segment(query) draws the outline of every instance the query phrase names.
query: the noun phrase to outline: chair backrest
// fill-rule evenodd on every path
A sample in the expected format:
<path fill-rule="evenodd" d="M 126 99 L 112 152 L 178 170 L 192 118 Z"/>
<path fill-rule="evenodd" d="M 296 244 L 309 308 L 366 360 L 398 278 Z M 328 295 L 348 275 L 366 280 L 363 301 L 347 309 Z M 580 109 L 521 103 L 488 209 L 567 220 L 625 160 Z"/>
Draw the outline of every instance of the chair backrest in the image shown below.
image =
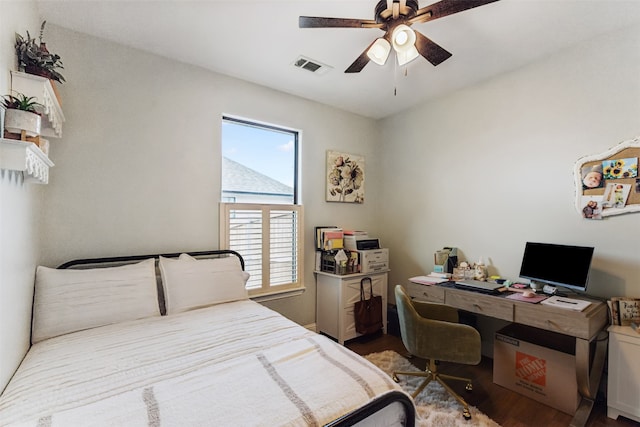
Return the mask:
<path fill-rule="evenodd" d="M 398 285 L 394 287 L 402 341 L 409 352 L 417 357 L 469 364 L 478 364 L 481 358 L 481 345 L 480 336 L 477 330 L 470 326 L 461 324 L 448 320 L 435 320 L 422 316 L 416 309 L 412 301 L 402 286 Z M 430 304 L 426 304 L 435 309 L 436 319 L 452 318 L 445 314 L 445 309 L 456 310 L 443 304 Z"/>
<path fill-rule="evenodd" d="M 412 304 L 411 300 L 402 286 L 398 285 L 395 288 L 395 296 L 399 321 L 399 325 L 401 334 L 401 338 L 405 346 L 410 353 L 416 355 L 417 345 L 415 342 L 417 322 L 419 316 Z"/>

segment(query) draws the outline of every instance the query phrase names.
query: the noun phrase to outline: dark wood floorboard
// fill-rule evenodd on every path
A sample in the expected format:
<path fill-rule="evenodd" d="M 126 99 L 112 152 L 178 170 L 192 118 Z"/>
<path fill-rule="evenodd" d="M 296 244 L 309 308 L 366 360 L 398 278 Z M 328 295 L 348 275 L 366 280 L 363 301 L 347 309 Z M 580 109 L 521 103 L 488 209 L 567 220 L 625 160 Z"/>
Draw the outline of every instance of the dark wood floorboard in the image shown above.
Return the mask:
<path fill-rule="evenodd" d="M 492 364 L 492 359 L 484 358 L 478 366 L 471 366 L 442 363 L 438 368 L 442 372 L 473 379 L 473 390 L 470 394 L 464 390 L 464 383 L 451 382 L 453 389 L 465 397 L 468 403 L 474 406 L 498 423 L 504 427 L 540 426 L 549 427 L 564 427 L 570 424 L 572 416 L 493 383 Z M 370 337 L 361 337 L 346 343 L 346 347 L 361 355 L 388 350 L 393 350 L 402 355 L 408 354 L 400 338 L 392 335 L 380 335 Z M 640 427 L 640 423 L 621 417 L 616 420 L 607 417 L 606 402 L 602 399 L 597 399 L 586 427 Z M 420 369 L 425 369 L 425 361 L 412 357 L 411 362 Z"/>

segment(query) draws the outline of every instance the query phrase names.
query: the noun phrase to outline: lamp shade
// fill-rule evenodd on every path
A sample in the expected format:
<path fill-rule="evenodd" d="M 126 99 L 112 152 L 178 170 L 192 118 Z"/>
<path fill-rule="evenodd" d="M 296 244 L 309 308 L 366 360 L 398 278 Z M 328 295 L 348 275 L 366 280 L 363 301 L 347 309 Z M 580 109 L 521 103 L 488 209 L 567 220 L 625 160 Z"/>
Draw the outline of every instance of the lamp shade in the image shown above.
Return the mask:
<path fill-rule="evenodd" d="M 419 56 L 419 53 L 415 46 L 411 46 L 411 48 L 406 50 L 406 51 L 397 52 L 396 54 L 398 62 L 400 66 L 404 65 L 413 60 Z"/>
<path fill-rule="evenodd" d="M 400 24 L 393 30 L 392 39 L 393 47 L 397 54 L 398 64 L 402 66 L 411 61 L 419 56 L 419 53 L 415 46 L 416 38 L 415 32 L 408 26 L 404 24 Z"/>
<path fill-rule="evenodd" d="M 367 55 L 369 59 L 379 65 L 384 65 L 386 62 L 389 55 L 391 49 L 391 45 L 386 39 L 382 38 L 378 38 L 368 50 Z"/>

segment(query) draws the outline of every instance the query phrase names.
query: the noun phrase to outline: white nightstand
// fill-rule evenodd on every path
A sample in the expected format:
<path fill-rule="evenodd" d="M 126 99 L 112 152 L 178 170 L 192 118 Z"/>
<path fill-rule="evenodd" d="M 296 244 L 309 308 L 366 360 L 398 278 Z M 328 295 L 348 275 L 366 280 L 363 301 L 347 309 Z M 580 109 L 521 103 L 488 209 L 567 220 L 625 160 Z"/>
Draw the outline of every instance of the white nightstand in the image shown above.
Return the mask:
<path fill-rule="evenodd" d="M 609 418 L 617 419 L 619 415 L 640 422 L 640 334 L 628 326 L 611 326 L 608 329 L 609 337 L 608 384 L 608 409 L 607 414 Z"/>
<path fill-rule="evenodd" d="M 316 271 L 317 295 L 317 310 L 316 327 L 318 332 L 324 333 L 336 339 L 341 344 L 348 340 L 361 336 L 355 331 L 354 310 L 354 303 L 360 300 L 360 283 L 363 278 L 371 278 L 374 295 L 382 295 L 382 300 L 384 333 L 387 333 L 387 271 L 372 273 L 362 273 L 343 275 L 338 275 L 324 272 Z M 367 297 L 369 294 L 369 288 L 368 283 L 365 288 Z"/>

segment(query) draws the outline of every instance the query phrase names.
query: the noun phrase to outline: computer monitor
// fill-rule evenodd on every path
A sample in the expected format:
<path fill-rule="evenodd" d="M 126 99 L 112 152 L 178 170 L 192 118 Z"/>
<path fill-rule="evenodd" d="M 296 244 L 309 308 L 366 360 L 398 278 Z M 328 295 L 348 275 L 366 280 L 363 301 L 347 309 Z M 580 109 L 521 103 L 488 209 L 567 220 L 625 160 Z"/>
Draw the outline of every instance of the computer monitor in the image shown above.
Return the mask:
<path fill-rule="evenodd" d="M 537 289 L 545 285 L 557 286 L 570 289 L 575 291 L 586 292 L 588 282 L 590 267 L 594 250 L 594 247 L 575 246 L 545 243 L 527 242 L 525 248 L 520 271 L 520 277 L 530 280 L 533 288 Z"/>

